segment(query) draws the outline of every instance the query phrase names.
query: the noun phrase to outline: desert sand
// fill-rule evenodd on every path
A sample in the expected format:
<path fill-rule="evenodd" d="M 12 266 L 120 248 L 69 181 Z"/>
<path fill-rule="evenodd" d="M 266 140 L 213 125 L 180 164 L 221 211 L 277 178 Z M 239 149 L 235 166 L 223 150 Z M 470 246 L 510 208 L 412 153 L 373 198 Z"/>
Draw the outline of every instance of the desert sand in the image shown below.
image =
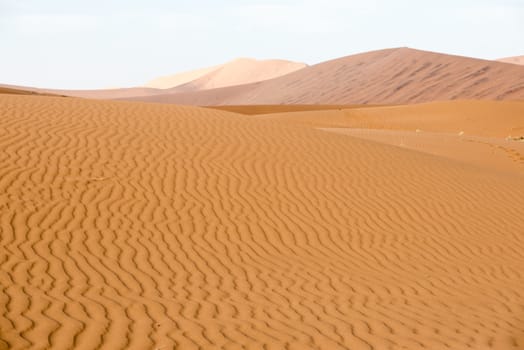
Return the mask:
<path fill-rule="evenodd" d="M 224 65 L 217 65 L 213 66 L 204 68 L 188 71 L 166 76 L 158 77 L 153 79 L 145 84 L 143 85 L 146 87 L 158 89 L 167 89 L 179 86 L 188 83 L 219 69 Z"/>
<path fill-rule="evenodd" d="M 304 63 L 281 60 L 258 60 L 246 58 L 240 58 L 224 64 L 183 73 L 157 78 L 147 83 L 142 87 L 117 88 L 113 89 L 79 90 L 70 90 L 27 87 L 0 84 L 0 88 L 30 91 L 42 94 L 51 94 L 96 99 L 131 99 L 137 97 L 143 98 L 153 96 L 171 95 L 177 93 L 192 92 L 247 84 L 263 81 L 284 75 L 306 67 Z"/>
<path fill-rule="evenodd" d="M 498 59 L 498 61 L 508 63 L 516 64 L 520 65 L 524 65 L 524 56 L 515 56 L 513 57 L 509 57 Z"/>
<path fill-rule="evenodd" d="M 34 91 L 25 89 L 17 88 L 5 85 L 0 85 L 0 94 L 22 95 L 30 95 L 51 96 L 59 96 L 57 95 L 45 93 L 41 93 Z"/>
<path fill-rule="evenodd" d="M 494 102 L 483 105 L 461 100 L 455 105 L 400 106 L 300 111 L 249 116 L 216 109 L 155 104 L 2 94 L 0 98 L 0 309 L 0 349 L 214 349 L 524 349 L 524 181 L 521 143 L 504 139 L 509 130 L 522 137 L 522 103 Z M 520 156 L 496 152 L 489 164 L 461 159 L 474 152 L 455 138 L 449 146 L 439 147 L 436 137 L 446 140 L 460 129 L 464 136 L 510 145 Z M 402 147 L 389 139 L 406 132 L 407 144 L 420 137 L 416 146 Z M 468 110 L 480 112 L 490 108 L 492 112 L 468 120 Z M 450 157 L 449 149 L 458 148 L 462 156 Z"/>
<path fill-rule="evenodd" d="M 510 138 L 524 135 L 524 101 L 496 101 L 458 100 L 456 101 L 442 101 L 419 104 L 407 105 L 379 106 L 353 106 L 345 107 L 339 106 L 321 111 L 316 110 L 298 110 L 281 112 L 284 106 L 266 106 L 264 112 L 255 115 L 259 118 L 263 118 L 284 121 L 316 127 L 328 127 L 378 129 L 401 130 L 416 131 L 416 130 L 458 134 L 462 132 L 469 135 L 503 138 Z M 256 106 L 236 106 L 236 110 L 245 114 L 250 114 L 252 110 L 261 110 Z M 226 109 L 231 107 L 212 107 L 215 108 Z"/>
<path fill-rule="evenodd" d="M 131 98 L 138 96 L 147 96 L 165 93 L 165 91 L 157 89 L 140 87 L 122 88 L 109 89 L 87 90 L 56 89 L 42 88 L 23 86 L 0 84 L 0 89 L 5 91 L 12 90 L 17 90 L 26 91 L 30 93 L 45 95 L 55 95 L 77 97 L 96 99 L 108 99 Z"/>
<path fill-rule="evenodd" d="M 239 58 L 221 65 L 166 77 L 157 78 L 145 85 L 149 87 L 165 89 L 170 88 L 177 88 L 175 92 L 197 91 L 246 84 L 263 81 L 282 76 L 306 67 L 304 63 L 293 62 L 284 60 L 259 60 L 248 58 Z"/>
<path fill-rule="evenodd" d="M 395 105 L 462 99 L 505 100 L 524 100 L 524 66 L 520 65 L 404 48 L 395 48 L 361 53 L 309 66 L 303 63 L 281 60 L 238 59 L 220 65 L 158 78 L 147 83 L 145 87 L 93 90 L 62 90 L 0 85 L 2 87 L 26 90 L 42 93 L 89 98 L 164 103 L 204 106 L 231 105 Z M 511 63 L 518 63 L 520 57 L 507 58 Z"/>
<path fill-rule="evenodd" d="M 456 56 L 405 48 L 397 48 L 370 52 L 349 56 L 307 67 L 292 73 L 260 83 L 228 88 L 193 92 L 164 94 L 154 96 L 136 97 L 129 100 L 196 105 L 239 105 L 296 104 L 327 104 L 336 105 L 359 104 L 404 104 L 459 99 L 513 100 L 524 99 L 524 66 L 514 65 L 499 62 Z"/>
<path fill-rule="evenodd" d="M 206 106 L 209 108 L 232 112 L 240 114 L 262 116 L 272 114 L 277 114 L 291 112 L 318 111 L 341 110 L 345 110 L 353 108 L 361 108 L 376 107 L 373 105 L 227 105 L 223 106 Z M 286 119 L 287 114 L 280 115 L 281 119 Z M 292 113 L 289 116 L 294 116 Z"/>

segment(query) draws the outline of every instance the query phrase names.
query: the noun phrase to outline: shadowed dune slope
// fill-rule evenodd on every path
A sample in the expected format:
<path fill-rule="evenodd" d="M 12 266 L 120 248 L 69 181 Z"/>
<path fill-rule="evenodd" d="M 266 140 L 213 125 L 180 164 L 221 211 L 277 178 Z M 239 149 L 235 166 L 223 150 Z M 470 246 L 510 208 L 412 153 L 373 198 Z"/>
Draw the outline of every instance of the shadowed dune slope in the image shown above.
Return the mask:
<path fill-rule="evenodd" d="M 81 349 L 198 349 L 221 348 L 286 349 L 521 349 L 524 344 L 524 178 L 500 174 L 427 155 L 300 126 L 290 122 L 258 119 L 209 109 L 148 104 L 6 95 L 0 96 L 0 209 L 0 346 L 16 349 L 76 348 Z"/>
<path fill-rule="evenodd" d="M 275 113 L 257 116 L 261 118 L 284 121 L 317 127 L 362 128 L 369 129 L 416 130 L 436 132 L 457 133 L 462 132 L 469 135 L 504 138 L 524 136 L 524 101 L 484 101 L 460 100 L 408 105 L 369 107 L 338 110 L 312 111 L 302 111 L 282 113 Z"/>
<path fill-rule="evenodd" d="M 251 84 L 231 90 L 215 91 L 211 94 L 205 91 L 188 94 L 164 96 L 160 99 L 156 97 L 135 98 L 141 101 L 190 104 L 194 105 L 299 104 L 330 104 L 334 105 L 353 104 L 400 104 L 459 99 L 498 99 L 513 100 L 524 99 L 524 67 L 497 62 L 442 54 L 405 48 L 399 48 L 364 53 L 334 60 L 307 67 L 296 72 L 255 85 Z"/>
<path fill-rule="evenodd" d="M 502 62 L 516 64 L 520 65 L 524 65 L 524 55 L 522 56 L 518 56 L 503 58 L 497 60 L 497 61 Z"/>

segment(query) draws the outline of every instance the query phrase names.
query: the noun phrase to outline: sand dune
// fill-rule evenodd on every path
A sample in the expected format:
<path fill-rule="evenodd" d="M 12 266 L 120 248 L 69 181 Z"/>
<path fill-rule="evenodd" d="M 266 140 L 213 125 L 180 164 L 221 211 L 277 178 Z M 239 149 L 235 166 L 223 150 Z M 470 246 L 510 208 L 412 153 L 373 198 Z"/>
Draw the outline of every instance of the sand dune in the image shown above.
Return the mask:
<path fill-rule="evenodd" d="M 208 106 L 207 108 L 215 109 L 248 115 L 252 115 L 275 114 L 293 112 L 314 111 L 337 110 L 344 110 L 352 108 L 361 108 L 374 107 L 371 105 L 236 105 L 238 106 L 230 105 L 224 106 Z"/>
<path fill-rule="evenodd" d="M 524 142 L 507 139 L 481 137 L 473 135 L 428 132 L 424 131 L 408 131 L 381 129 L 334 128 L 333 128 L 323 128 L 322 130 L 344 134 L 351 136 L 417 151 L 450 159 L 488 169 L 510 174 L 519 174 L 524 176 Z"/>
<path fill-rule="evenodd" d="M 320 111 L 303 111 L 280 113 L 273 113 L 257 116 L 260 118 L 277 120 L 324 128 L 350 128 L 422 131 L 438 132 L 471 135 L 500 138 L 524 136 L 524 101 L 480 101 L 458 100 L 409 105 L 389 106 L 380 106 L 361 108 L 339 109 Z"/>
<path fill-rule="evenodd" d="M 41 93 L 34 91 L 22 89 L 17 88 L 9 87 L 6 85 L 0 85 L 0 94 L 24 95 L 31 95 L 52 96 L 58 96 L 55 94 Z"/>
<path fill-rule="evenodd" d="M 173 94 L 169 96 L 137 98 L 135 100 L 151 102 L 176 103 L 197 105 L 296 104 L 400 104 L 459 99 L 490 99 L 513 100 L 524 99 L 524 67 L 497 62 L 442 54 L 405 48 L 398 48 L 371 52 L 350 56 L 308 67 L 281 77 L 257 84 L 252 84 L 225 90 L 204 91 L 186 94 Z"/>
<path fill-rule="evenodd" d="M 180 73 L 167 76 L 158 77 L 148 82 L 144 85 L 146 87 L 160 89 L 167 89 L 179 86 L 190 82 L 208 74 L 220 68 L 224 65 L 218 65 L 216 66 L 208 67 L 200 69 Z"/>
<path fill-rule="evenodd" d="M 156 89 L 146 88 L 126 88 L 110 89 L 88 90 L 76 90 L 54 89 L 41 88 L 22 86 L 0 84 L 0 89 L 6 89 L 26 91 L 30 93 L 45 95 L 55 95 L 86 98 L 99 99 L 108 99 L 131 98 L 137 96 L 146 96 L 165 93 L 165 91 Z"/>
<path fill-rule="evenodd" d="M 0 87 L 19 89 L 41 93 L 96 99 L 122 99 L 145 98 L 155 96 L 157 101 L 162 101 L 164 94 L 169 96 L 172 94 L 227 87 L 263 81 L 284 75 L 306 67 L 306 64 L 282 60 L 260 60 L 241 58 L 221 65 L 159 78 L 153 80 L 144 87 L 136 87 L 111 89 L 75 90 L 53 89 L 0 85 Z"/>
<path fill-rule="evenodd" d="M 305 63 L 300 63 L 281 60 L 258 60 L 243 58 L 225 64 L 218 69 L 208 74 L 177 88 L 186 91 L 195 91 L 213 89 L 224 87 L 240 85 L 263 81 L 286 75 L 292 72 L 300 70 L 306 67 Z"/>
<path fill-rule="evenodd" d="M 513 56 L 515 57 L 510 57 L 498 59 L 497 61 L 502 62 L 515 64 L 520 65 L 524 65 L 524 56 Z"/>
<path fill-rule="evenodd" d="M 205 69 L 157 79 L 145 86 L 160 88 L 177 88 L 175 92 L 197 91 L 246 84 L 262 81 L 282 76 L 306 67 L 304 63 L 293 62 L 284 60 L 260 60 L 245 58 L 240 58 L 221 65 Z"/>
<path fill-rule="evenodd" d="M 163 93 L 152 96 L 136 96 L 117 98 L 116 100 L 141 102 L 184 105 L 203 106 L 209 106 L 228 105 L 227 101 L 228 101 L 235 97 L 243 94 L 248 90 L 252 89 L 264 83 L 262 82 L 253 83 L 244 85 L 237 85 L 228 87 L 196 91 L 179 92 L 178 87 L 171 89 L 175 92 L 170 92 L 164 89 Z"/>
<path fill-rule="evenodd" d="M 136 96 L 151 96 L 164 93 L 164 91 L 156 89 L 136 87 L 130 88 L 107 89 L 89 90 L 69 90 L 47 89 L 34 89 L 35 91 L 47 93 L 64 95 L 68 96 L 95 99 L 109 99 L 132 98 Z"/>
<path fill-rule="evenodd" d="M 503 172 L 316 129 L 289 121 L 245 116 L 217 110 L 178 106 L 9 95 L 0 95 L 0 172 L 0 348 L 167 349 L 251 348 L 256 349 L 519 349 L 524 347 L 524 176 Z"/>
<path fill-rule="evenodd" d="M 450 101 L 411 105 L 385 106 L 356 105 L 352 106 L 291 105 L 273 106 L 235 106 L 213 107 L 268 119 L 293 123 L 370 140 L 451 159 L 489 169 L 524 175 L 524 106 L 524 102 L 510 101 Z"/>

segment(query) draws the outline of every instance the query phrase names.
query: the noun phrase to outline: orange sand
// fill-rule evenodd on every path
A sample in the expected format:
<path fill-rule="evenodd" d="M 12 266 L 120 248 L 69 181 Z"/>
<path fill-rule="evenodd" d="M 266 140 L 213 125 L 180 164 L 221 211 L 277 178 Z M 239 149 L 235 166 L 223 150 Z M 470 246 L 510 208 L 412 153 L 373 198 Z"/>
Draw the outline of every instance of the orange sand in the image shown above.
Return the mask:
<path fill-rule="evenodd" d="M 0 95 L 0 311 L 0 348 L 159 349 L 249 348 L 254 349 L 523 349 L 524 345 L 524 176 L 506 167 L 504 171 L 325 131 L 290 119 L 253 117 L 204 108 L 29 96 Z"/>
<path fill-rule="evenodd" d="M 359 108 L 376 107 L 372 105 L 236 105 L 238 106 L 230 105 L 225 106 L 208 106 L 207 108 L 217 109 L 220 110 L 249 115 L 273 114 L 291 112 L 312 111 L 335 110 L 340 110 L 354 108 Z"/>
<path fill-rule="evenodd" d="M 444 101 L 413 105 L 380 106 L 360 108 L 338 109 L 330 109 L 322 111 L 303 111 L 280 113 L 270 113 L 263 115 L 258 115 L 259 118 L 279 120 L 316 127 L 328 127 L 382 129 L 458 133 L 462 132 L 467 135 L 472 135 L 502 138 L 524 136 L 524 101 Z"/>

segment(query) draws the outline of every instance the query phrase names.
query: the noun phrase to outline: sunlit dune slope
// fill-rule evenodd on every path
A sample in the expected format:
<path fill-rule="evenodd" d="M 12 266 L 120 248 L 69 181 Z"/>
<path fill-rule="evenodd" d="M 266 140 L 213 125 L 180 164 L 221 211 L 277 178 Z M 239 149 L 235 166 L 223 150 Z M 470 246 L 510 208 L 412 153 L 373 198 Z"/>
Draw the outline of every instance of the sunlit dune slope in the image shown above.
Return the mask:
<path fill-rule="evenodd" d="M 139 87 L 135 88 L 102 89 L 96 90 L 72 90 L 39 88 L 31 87 L 0 84 L 0 89 L 17 90 L 25 91 L 31 94 L 50 95 L 56 95 L 78 97 L 97 99 L 109 99 L 130 98 L 136 96 L 146 96 L 164 93 L 164 91 L 156 89 Z"/>
<path fill-rule="evenodd" d="M 508 101 L 474 101 L 470 100 L 428 103 L 415 105 L 382 106 L 362 108 L 357 106 L 353 108 L 299 111 L 284 113 L 279 106 L 265 106 L 266 113 L 255 117 L 293 123 L 305 126 L 348 135 L 443 157 L 497 171 L 524 175 L 524 102 Z M 257 110 L 256 106 L 236 107 L 240 111 L 245 110 L 249 112 Z"/>
<path fill-rule="evenodd" d="M 167 89 L 171 88 L 188 83 L 199 78 L 208 74 L 218 69 L 224 65 L 218 65 L 216 66 L 208 67 L 204 68 L 180 73 L 156 78 L 146 83 L 145 87 L 160 89 Z"/>
<path fill-rule="evenodd" d="M 524 347 L 524 179 L 424 154 L 297 125 L 291 121 L 271 120 L 200 108 L 74 99 L 1 95 L 0 100 L 0 230 L 0 348 L 157 349 L 251 348 L 256 349 L 518 349 Z"/>
<path fill-rule="evenodd" d="M 110 89 L 80 90 L 66 90 L 24 87 L 11 87 L 40 93 L 55 94 L 94 99 L 142 99 L 153 98 L 160 103 L 165 95 L 170 95 L 176 93 L 182 93 L 227 87 L 263 81 L 284 75 L 306 67 L 303 63 L 280 60 L 260 60 L 241 58 L 221 65 L 159 78 L 150 82 L 144 87 L 137 87 Z M 220 98 L 219 94 L 214 98 Z"/>
<path fill-rule="evenodd" d="M 306 67 L 305 63 L 300 63 L 282 60 L 258 60 L 246 58 L 240 58 L 227 63 L 212 72 L 178 87 L 182 91 L 195 91 L 213 89 L 224 87 L 240 85 L 263 81 L 278 77 L 283 76 L 292 72 L 300 70 Z"/>
<path fill-rule="evenodd" d="M 284 60 L 259 60 L 248 58 L 239 58 L 226 63 L 211 67 L 158 78 L 145 85 L 149 87 L 165 89 L 174 88 L 178 91 L 193 91 L 239 85 L 262 81 L 281 76 L 306 67 L 306 64 Z"/>
<path fill-rule="evenodd" d="M 274 113 L 258 116 L 261 118 L 292 122 L 317 127 L 341 127 L 402 130 L 416 130 L 437 132 L 458 133 L 490 137 L 515 137 L 524 136 L 524 101 L 487 101 L 459 100 L 409 105 L 389 106 L 327 110 L 323 111 L 303 111 L 280 113 Z"/>
<path fill-rule="evenodd" d="M 248 115 L 256 115 L 265 114 L 282 113 L 293 112 L 312 111 L 339 110 L 354 108 L 361 108 L 372 107 L 372 105 L 243 105 L 233 106 L 228 105 L 226 106 L 207 106 L 207 108 L 215 109 Z"/>
<path fill-rule="evenodd" d="M 0 94 L 22 95 L 40 95 L 55 96 L 57 95 L 48 94 L 44 93 L 40 93 L 33 91 L 15 88 L 8 87 L 4 86 L 0 86 Z"/>
<path fill-rule="evenodd" d="M 205 91 L 182 94 L 172 94 L 160 97 L 135 98 L 141 101 L 199 105 L 324 104 L 340 105 L 351 104 L 401 104 L 460 99 L 520 100 L 524 100 L 524 66 L 430 52 L 406 48 L 398 48 L 370 52 L 349 56 L 311 66 L 275 79 L 256 84 L 247 85 L 225 90 L 218 89 L 210 93 Z"/>
<path fill-rule="evenodd" d="M 498 59 L 497 61 L 508 63 L 516 64 L 520 65 L 524 65 L 524 56 L 513 56 L 515 57 L 510 57 Z"/>

